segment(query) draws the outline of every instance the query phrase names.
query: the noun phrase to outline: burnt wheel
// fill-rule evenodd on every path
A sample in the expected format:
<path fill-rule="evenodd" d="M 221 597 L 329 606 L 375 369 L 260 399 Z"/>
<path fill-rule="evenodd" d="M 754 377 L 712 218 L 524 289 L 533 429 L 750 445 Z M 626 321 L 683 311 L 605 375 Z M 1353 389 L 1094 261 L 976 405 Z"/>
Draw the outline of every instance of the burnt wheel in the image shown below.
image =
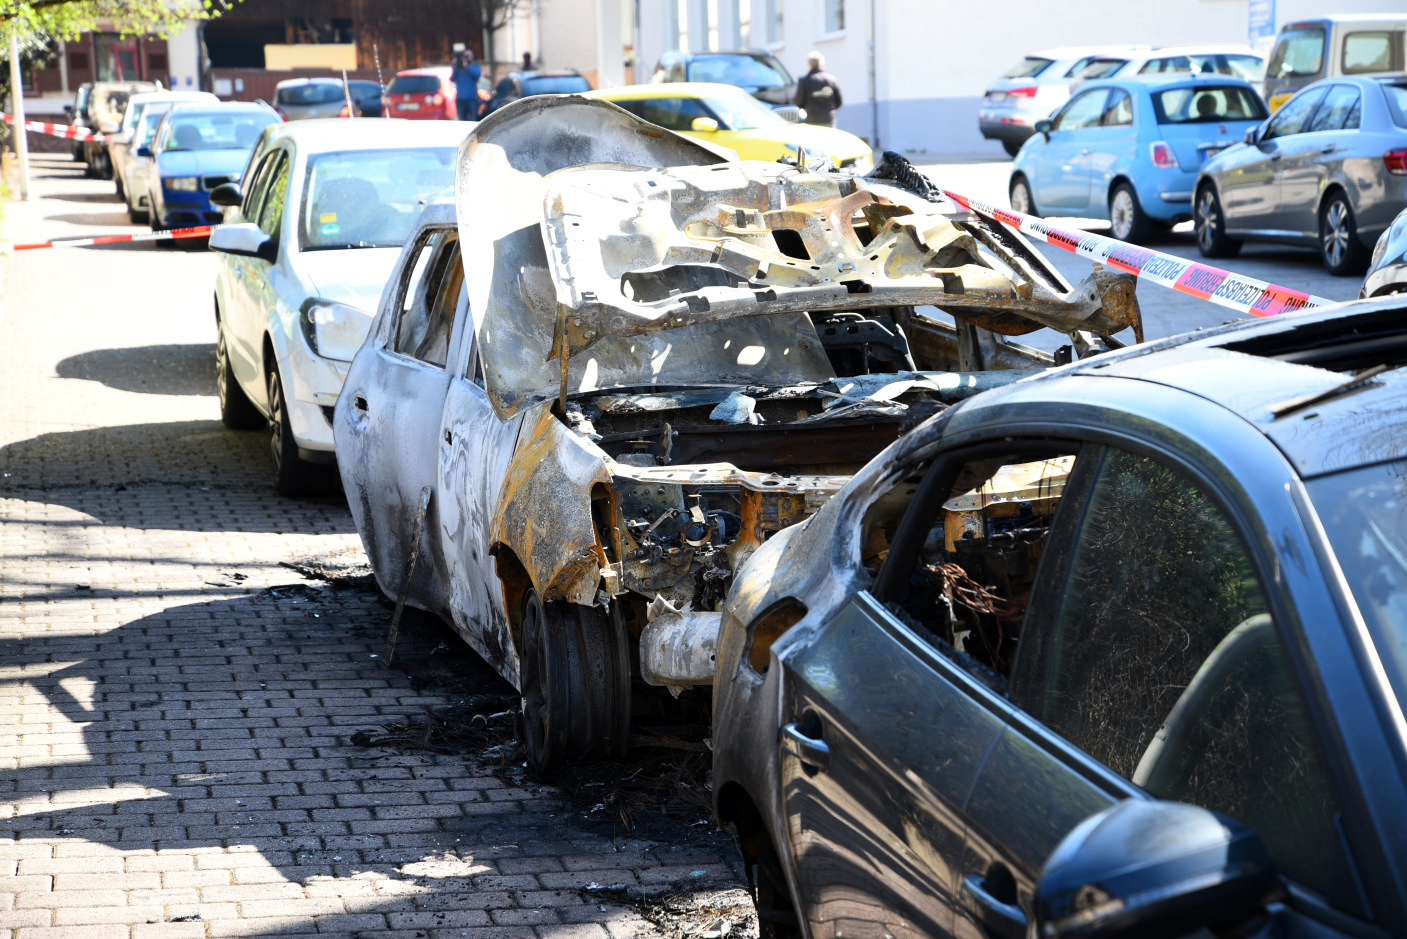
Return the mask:
<path fill-rule="evenodd" d="M 792 900 L 780 860 L 768 836 L 763 834 L 753 874 L 754 902 L 758 917 L 760 939 L 799 939 L 802 935 L 795 905 Z"/>
<path fill-rule="evenodd" d="M 529 762 L 537 772 L 587 758 L 614 758 L 623 755 L 628 743 L 630 703 L 630 671 L 625 629 L 619 617 L 604 609 L 562 602 L 543 603 L 536 592 L 530 589 L 523 600 L 520 669 L 523 736 Z"/>

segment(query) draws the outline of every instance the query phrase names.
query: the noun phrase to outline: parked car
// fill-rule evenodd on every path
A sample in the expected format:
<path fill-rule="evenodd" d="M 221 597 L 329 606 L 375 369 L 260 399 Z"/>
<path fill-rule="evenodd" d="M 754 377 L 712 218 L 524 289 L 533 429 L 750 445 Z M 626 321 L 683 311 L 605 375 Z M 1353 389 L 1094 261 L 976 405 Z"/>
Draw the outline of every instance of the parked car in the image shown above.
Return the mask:
<path fill-rule="evenodd" d="M 1407 202 L 1407 79 L 1351 77 L 1324 81 L 1301 90 L 1262 126 L 1247 132 L 1245 142 L 1226 149 L 1203 167 L 1197 179 L 1194 212 L 1199 248 L 1206 257 L 1233 257 L 1244 240 L 1267 241 L 1319 247 L 1324 266 L 1334 275 L 1360 274 L 1368 262 L 1370 247 Z"/>
<path fill-rule="evenodd" d="M 212 106 L 199 103 L 173 105 L 163 114 L 149 146 L 139 148 L 136 155 L 152 158 L 147 174 L 150 226 L 155 231 L 181 227 L 219 224 L 223 218 L 223 210 L 211 202 L 210 193 L 223 184 L 239 179 L 264 128 L 281 120 L 267 104 L 230 102 Z"/>
<path fill-rule="evenodd" d="M 116 192 L 129 206 L 129 216 L 134 199 L 128 197 L 128 181 L 132 164 L 139 162 L 135 155 L 136 147 L 150 143 L 149 138 L 135 143 L 137 126 L 152 106 L 156 106 L 157 117 L 174 103 L 206 102 L 215 105 L 220 101 L 215 95 L 205 92 L 185 92 L 161 91 L 134 94 L 129 98 L 117 136 L 107 141 L 107 152 L 111 163 Z M 136 199 L 141 205 L 146 205 L 145 176 L 144 171 L 141 175 L 142 184 Z M 155 123 L 149 125 L 154 129 Z"/>
<path fill-rule="evenodd" d="M 451 77 L 451 66 L 402 70 L 388 86 L 383 97 L 383 116 L 419 120 L 457 120 L 457 92 Z"/>
<path fill-rule="evenodd" d="M 1403 209 L 1378 239 L 1371 256 L 1369 267 L 1359 294 L 1359 298 L 1373 298 L 1407 291 L 1407 208 Z"/>
<path fill-rule="evenodd" d="M 1068 100 L 1077 74 L 1096 58 L 1148 47 L 1091 46 L 1087 47 L 1065 47 L 1037 52 L 1026 56 L 986 89 L 979 115 L 979 128 L 984 138 L 999 140 L 1010 155 L 1015 156 L 1026 139 L 1035 134 L 1034 123 L 1050 116 Z"/>
<path fill-rule="evenodd" d="M 1407 335 L 1401 303 L 1378 300 L 1235 324 L 1095 357 L 979 395 L 944 411 L 880 454 L 808 520 L 773 535 L 739 571 L 723 610 L 711 737 L 713 798 L 720 823 L 736 826 L 767 934 L 961 936 L 1399 935 L 1407 918 L 1407 883 L 1394 860 L 1406 847 L 1392 819 L 1407 813 L 1406 750 L 1397 719 L 1407 701 L 1407 665 L 1399 651 L 1407 609 Z M 1142 820 L 1105 839 L 1098 830 L 1129 811 Z M 1204 833 L 1171 835 L 1192 818 Z"/>
<path fill-rule="evenodd" d="M 604 89 L 587 93 L 587 97 L 609 101 L 654 124 L 733 150 L 743 159 L 774 161 L 787 156 L 796 157 L 801 148 L 811 157 L 826 155 L 837 167 L 863 174 L 873 166 L 872 150 L 862 138 L 836 128 L 790 122 L 741 88 L 731 85 L 700 83 L 661 83 Z"/>
<path fill-rule="evenodd" d="M 1247 44 L 1198 44 L 1172 47 L 1157 47 L 1098 56 L 1088 61 L 1075 75 L 1076 80 L 1087 80 L 1180 74 L 1197 74 L 1205 77 L 1218 76 L 1237 78 L 1256 84 L 1264 81 L 1265 59 Z"/>
<path fill-rule="evenodd" d="M 669 52 L 662 56 L 651 77 L 650 82 L 697 82 L 736 85 L 766 104 L 781 107 L 793 107 L 796 95 L 796 82 L 785 66 L 771 53 L 761 49 L 741 49 L 729 51 Z"/>
<path fill-rule="evenodd" d="M 737 161 L 595 98 L 560 96 L 512 103 L 479 124 L 459 150 L 457 218 L 433 205 L 405 248 L 335 406 L 332 423 L 343 487 L 381 590 L 442 617 L 523 695 L 527 757 L 536 767 L 622 751 L 629 743 L 632 703 L 668 714 L 674 689 L 712 682 L 711 642 L 732 573 L 769 533 L 798 521 L 904 429 L 949 400 L 1053 362 L 1053 356 L 1007 343 L 984 325 L 1019 335 L 1049 325 L 1108 336 L 1140 325 L 1130 277 L 1103 270 L 1072 290 L 1017 233 L 995 241 L 974 223 L 881 180 L 758 161 Z M 964 333 L 909 306 L 928 302 L 983 326 Z M 1004 363 L 1009 370 L 954 376 L 958 360 Z M 420 561 L 407 581 L 405 560 L 414 546 Z M 1009 272 L 1021 269 L 1021 300 Z M 415 522 L 429 490 L 423 530 Z"/>
<path fill-rule="evenodd" d="M 93 83 L 85 82 L 80 85 L 76 91 L 74 104 L 64 106 L 64 111 L 69 120 L 70 127 L 87 128 L 89 117 L 88 109 Z M 75 161 L 81 161 L 84 156 L 84 142 L 76 138 L 71 145 L 72 155 Z"/>
<path fill-rule="evenodd" d="M 95 82 L 88 96 L 86 125 L 92 130 L 103 135 L 119 133 L 128 101 L 133 94 L 160 91 L 162 86 L 157 82 L 130 81 L 126 82 Z M 107 142 L 102 139 L 88 139 L 83 142 L 83 158 L 88 165 L 86 175 L 102 179 L 112 179 L 112 165 L 107 149 Z"/>
<path fill-rule="evenodd" d="M 352 79 L 347 82 L 357 114 L 348 116 L 367 117 L 383 117 L 383 99 L 384 89 L 377 81 Z"/>
<path fill-rule="evenodd" d="M 1367 74 L 1401 73 L 1404 66 L 1404 32 L 1407 28 L 1407 16 L 1388 14 L 1337 14 L 1288 24 L 1281 29 L 1267 64 L 1264 93 L 1273 114 L 1297 91 L 1321 79 Z"/>
<path fill-rule="evenodd" d="M 368 119 L 304 121 L 275 125 L 265 131 L 241 178 L 214 193 L 216 203 L 231 207 L 225 223 L 211 236 L 210 247 L 222 255 L 215 290 L 217 385 L 223 422 L 231 428 L 253 429 L 268 423 L 276 486 L 284 496 L 323 492 L 335 479 L 331 415 L 350 361 L 363 340 L 389 275 L 426 204 L 453 186 L 456 147 L 473 124 L 465 123 L 403 125 Z"/>
<path fill-rule="evenodd" d="M 1114 238 L 1137 243 L 1144 241 L 1154 226 L 1170 226 L 1191 217 L 1194 186 L 1200 166 L 1210 155 L 1234 144 L 1267 116 L 1263 103 L 1249 82 L 1219 77 L 1155 81 L 1134 79 L 1095 82 L 1082 89 L 1049 121 L 1037 122 L 1038 135 L 1024 145 L 1013 165 L 1009 191 L 1013 210 L 1030 214 L 1109 218 Z"/>
<path fill-rule="evenodd" d="M 509 103 L 527 97 L 551 94 L 576 94 L 591 91 L 590 82 L 576 70 L 546 70 L 534 69 L 510 72 L 498 82 L 485 110 L 485 114 L 490 114 Z"/>

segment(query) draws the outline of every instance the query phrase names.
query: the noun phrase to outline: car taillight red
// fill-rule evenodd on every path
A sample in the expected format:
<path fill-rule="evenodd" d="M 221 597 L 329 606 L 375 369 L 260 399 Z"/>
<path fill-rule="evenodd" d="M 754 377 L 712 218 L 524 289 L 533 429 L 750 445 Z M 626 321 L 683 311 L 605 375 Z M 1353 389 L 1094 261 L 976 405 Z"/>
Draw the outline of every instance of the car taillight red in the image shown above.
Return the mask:
<path fill-rule="evenodd" d="M 351 116 L 350 110 L 348 106 L 344 104 L 341 109 L 338 116 L 340 118 L 350 118 Z"/>
<path fill-rule="evenodd" d="M 1007 89 L 1007 94 L 1012 97 L 1021 97 L 1030 98 L 1035 96 L 1039 90 L 1035 86 Z"/>
<path fill-rule="evenodd" d="M 1383 157 L 1384 162 L 1390 174 L 1401 176 L 1407 174 L 1407 149 L 1395 149 L 1385 153 Z"/>
<path fill-rule="evenodd" d="M 1159 141 L 1151 144 L 1151 158 L 1155 167 L 1162 168 L 1177 168 L 1179 164 L 1172 148 L 1165 142 Z"/>
<path fill-rule="evenodd" d="M 287 115 L 278 108 L 276 106 L 274 109 L 276 113 L 280 118 L 282 122 L 287 122 Z"/>

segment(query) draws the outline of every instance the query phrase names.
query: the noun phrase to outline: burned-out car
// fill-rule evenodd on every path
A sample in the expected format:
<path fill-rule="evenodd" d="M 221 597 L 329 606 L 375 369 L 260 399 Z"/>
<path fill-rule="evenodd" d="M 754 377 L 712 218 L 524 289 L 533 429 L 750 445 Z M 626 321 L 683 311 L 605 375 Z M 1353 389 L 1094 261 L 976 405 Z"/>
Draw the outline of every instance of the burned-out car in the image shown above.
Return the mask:
<path fill-rule="evenodd" d="M 719 819 L 736 826 L 754 878 L 765 935 L 1090 937 L 1160 935 L 1403 936 L 1407 910 L 1407 844 L 1397 820 L 1407 816 L 1407 655 L 1407 332 L 1400 303 L 1381 299 L 1229 326 L 1101 355 L 971 398 L 935 416 L 881 454 L 810 518 L 773 536 L 739 570 L 723 611 L 713 709 L 714 793 Z"/>
<path fill-rule="evenodd" d="M 1008 338 L 1048 327 L 1071 336 L 1062 358 L 1121 345 L 1114 334 L 1142 329 L 1131 277 L 1102 270 L 1072 289 L 1022 239 L 946 202 L 935 204 L 889 181 L 778 163 L 748 163 L 657 127 L 605 102 L 566 96 L 515 102 L 484 120 L 466 139 L 459 153 L 455 222 L 434 206 L 404 250 L 367 339 L 351 367 L 333 417 L 339 463 L 352 511 L 383 591 L 442 616 L 523 694 L 527 750 L 535 765 L 621 751 L 629 742 L 632 702 L 711 683 L 721 604 L 741 564 L 773 535 L 813 514 L 869 459 L 930 415 L 984 388 L 1017 380 L 1058 360 Z"/>

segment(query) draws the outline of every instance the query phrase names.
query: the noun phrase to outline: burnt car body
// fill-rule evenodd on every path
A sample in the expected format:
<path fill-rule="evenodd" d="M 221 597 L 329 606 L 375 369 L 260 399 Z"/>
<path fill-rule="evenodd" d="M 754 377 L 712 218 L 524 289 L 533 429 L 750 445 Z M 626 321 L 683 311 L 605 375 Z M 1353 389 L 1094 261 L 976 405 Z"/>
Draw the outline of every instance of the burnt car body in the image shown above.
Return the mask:
<path fill-rule="evenodd" d="M 771 538 L 738 573 L 723 612 L 713 710 L 714 798 L 720 821 L 735 825 L 758 890 L 759 913 L 775 935 L 874 936 L 1182 935 L 1215 924 L 1219 935 L 1401 936 L 1407 919 L 1407 845 L 1394 821 L 1407 811 L 1407 749 L 1400 731 L 1407 678 L 1401 653 L 1407 584 L 1407 344 L 1400 304 L 1387 297 L 1201 332 L 1090 358 L 969 399 L 935 416 L 880 455 L 810 519 Z M 1185 906 L 1181 930 L 1146 909 L 1114 931 L 1094 922 L 1130 900 L 1109 882 L 1086 881 L 1069 932 L 1041 916 L 1044 879 L 1074 855 L 1042 867 L 1063 839 L 1088 836 L 1087 818 L 1127 799 L 1193 803 L 1258 832 L 1274 872 L 1236 907 L 1210 898 Z M 1146 829 L 1102 861 L 1128 871 L 1166 847 Z M 1187 868 L 1138 885 L 1143 899 L 1174 897 L 1191 882 Z"/>
<path fill-rule="evenodd" d="M 1142 329 L 1131 277 L 1101 270 L 1073 289 L 1020 239 L 946 203 L 935 205 L 886 181 L 775 163 L 747 163 L 600 101 L 564 96 L 513 103 L 483 120 L 460 147 L 455 231 L 440 206 L 431 207 L 398 263 L 365 344 L 350 368 L 333 420 L 339 466 L 352 511 L 382 590 L 448 619 L 469 644 L 523 693 L 529 757 L 539 766 L 625 748 L 634 698 L 712 683 L 712 645 L 733 571 L 772 534 L 809 516 L 869 458 L 946 404 L 1056 362 L 1008 338 L 1051 326 L 1084 351 L 1120 345 L 1113 333 Z M 414 576 L 404 578 L 422 491 L 431 493 Z M 935 302 L 958 317 L 955 324 L 919 308 Z"/>

